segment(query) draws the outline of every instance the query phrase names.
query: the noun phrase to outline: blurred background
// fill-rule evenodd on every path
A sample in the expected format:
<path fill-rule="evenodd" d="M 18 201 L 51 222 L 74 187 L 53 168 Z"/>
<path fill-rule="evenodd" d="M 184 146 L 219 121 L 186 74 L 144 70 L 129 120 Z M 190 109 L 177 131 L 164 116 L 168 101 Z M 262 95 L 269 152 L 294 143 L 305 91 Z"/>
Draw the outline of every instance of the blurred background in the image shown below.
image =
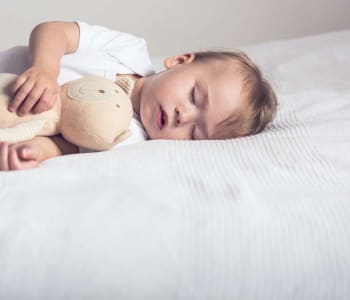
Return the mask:
<path fill-rule="evenodd" d="M 67 21 L 80 20 L 93 24 L 102 25 L 116 30 L 128 32 L 145 38 L 152 56 L 168 55 L 193 50 L 204 50 L 216 48 L 233 48 L 278 39 L 297 37 L 350 28 L 350 0 L 217 0 L 213 1 L 203 0 L 135 0 L 129 1 L 107 0 L 92 1 L 80 0 L 61 0 L 57 1 L 47 0 L 0 0 L 0 32 L 1 36 L 0 51 L 15 45 L 27 45 L 29 35 L 33 27 L 40 22 L 51 20 L 63 20 Z"/>

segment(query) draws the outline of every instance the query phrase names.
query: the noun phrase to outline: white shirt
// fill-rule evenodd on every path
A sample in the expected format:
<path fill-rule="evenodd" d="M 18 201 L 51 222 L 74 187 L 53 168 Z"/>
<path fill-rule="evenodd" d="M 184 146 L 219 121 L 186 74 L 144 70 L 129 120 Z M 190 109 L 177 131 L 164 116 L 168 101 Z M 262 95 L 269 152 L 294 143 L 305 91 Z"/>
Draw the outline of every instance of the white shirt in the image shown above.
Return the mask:
<path fill-rule="evenodd" d="M 125 33 L 112 30 L 101 26 L 91 25 L 80 21 L 76 21 L 79 27 L 80 33 L 80 38 L 77 50 L 73 53 L 64 55 L 61 60 L 61 68 L 57 83 L 61 85 L 68 81 L 76 79 L 83 76 L 92 75 L 104 77 L 114 81 L 117 74 L 137 74 L 141 76 L 147 76 L 154 73 L 154 68 L 151 62 L 145 40 L 141 38 Z M 19 74 L 28 68 L 28 47 L 15 47 L 4 51 L 0 52 L 0 72 L 5 72 Z M 134 115 L 130 125 L 130 129 L 133 135 L 126 140 L 116 146 L 118 147 L 146 140 L 146 134 L 141 123 Z M 87 152 L 87 149 L 80 148 L 82 152 Z"/>
<path fill-rule="evenodd" d="M 146 43 L 144 39 L 129 34 L 108 29 L 101 26 L 89 25 L 83 22 L 75 21 L 79 25 L 80 33 L 80 38 L 78 47 L 75 53 L 64 55 L 61 61 L 62 70 L 58 79 L 60 84 L 60 80 L 63 79 L 66 81 L 78 78 L 84 75 L 94 75 L 104 77 L 114 81 L 116 74 L 137 74 L 141 76 L 146 76 L 154 73 L 154 69 L 149 56 Z"/>

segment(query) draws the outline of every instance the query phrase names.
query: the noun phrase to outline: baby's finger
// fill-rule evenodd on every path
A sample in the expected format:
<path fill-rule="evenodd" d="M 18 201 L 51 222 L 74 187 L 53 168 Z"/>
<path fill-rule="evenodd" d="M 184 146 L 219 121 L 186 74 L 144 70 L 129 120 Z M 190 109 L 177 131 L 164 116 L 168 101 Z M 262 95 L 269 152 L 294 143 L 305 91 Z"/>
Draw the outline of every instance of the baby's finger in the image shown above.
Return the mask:
<path fill-rule="evenodd" d="M 29 150 L 29 154 L 28 159 L 26 159 L 22 160 L 19 156 L 19 149 L 16 149 L 18 150 L 12 148 L 11 150 L 10 148 L 9 162 L 9 166 L 10 170 L 16 170 L 32 168 L 36 167 L 38 165 L 38 161 L 35 158 L 35 154 L 34 151 L 30 152 Z M 34 159 L 30 159 L 30 157 L 31 155 Z"/>
<path fill-rule="evenodd" d="M 20 106 L 18 110 L 18 114 L 21 116 L 22 115 L 24 115 L 31 111 L 32 109 L 36 104 L 39 100 L 43 92 L 43 88 L 39 87 L 36 85 L 35 84 L 33 88 L 30 92 Z"/>
<path fill-rule="evenodd" d="M 13 100 L 10 102 L 9 109 L 11 112 L 15 112 L 25 99 L 32 89 L 34 85 L 34 82 L 29 82 L 27 81 L 20 87 L 15 96 Z"/>
<path fill-rule="evenodd" d="M 52 108 L 55 100 L 55 96 L 57 95 L 53 95 L 51 91 L 49 89 L 45 89 L 44 93 L 41 96 L 39 100 L 36 104 L 33 109 L 32 108 L 33 113 L 40 113 L 48 110 Z"/>
<path fill-rule="evenodd" d="M 5 142 L 0 142 L 0 170 L 8 170 L 8 144 Z"/>
<path fill-rule="evenodd" d="M 38 158 L 38 152 L 34 149 L 31 147 L 27 145 L 24 145 L 18 149 L 18 154 L 21 160 L 27 160 L 25 161 L 32 160 L 37 160 Z"/>
<path fill-rule="evenodd" d="M 22 86 L 27 79 L 27 76 L 25 75 L 19 75 L 15 80 L 12 85 L 11 84 L 10 90 L 13 96 L 14 95 L 16 94 L 18 89 Z"/>
<path fill-rule="evenodd" d="M 16 149 L 10 147 L 9 150 L 9 154 L 8 159 L 9 169 L 12 170 L 16 170 L 20 169 L 20 165 L 21 165 L 20 161 L 18 157 Z"/>

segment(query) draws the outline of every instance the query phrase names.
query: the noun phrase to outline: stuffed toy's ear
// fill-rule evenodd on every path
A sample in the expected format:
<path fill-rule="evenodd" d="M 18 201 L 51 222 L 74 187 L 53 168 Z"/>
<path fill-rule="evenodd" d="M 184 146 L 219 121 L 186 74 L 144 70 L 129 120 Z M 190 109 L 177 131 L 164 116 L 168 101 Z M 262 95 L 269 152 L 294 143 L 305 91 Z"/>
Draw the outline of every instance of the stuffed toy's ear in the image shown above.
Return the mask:
<path fill-rule="evenodd" d="M 131 132 L 128 128 L 127 130 L 125 130 L 117 137 L 115 139 L 113 143 L 114 145 L 121 142 L 125 140 L 129 137 L 131 136 Z"/>

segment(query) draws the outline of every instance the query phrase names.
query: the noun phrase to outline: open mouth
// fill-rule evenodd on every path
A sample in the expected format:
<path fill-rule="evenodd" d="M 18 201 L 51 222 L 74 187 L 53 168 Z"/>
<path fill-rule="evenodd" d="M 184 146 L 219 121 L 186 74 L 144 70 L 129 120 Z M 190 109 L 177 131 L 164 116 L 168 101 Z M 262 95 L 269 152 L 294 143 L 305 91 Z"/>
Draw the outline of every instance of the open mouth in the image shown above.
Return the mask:
<path fill-rule="evenodd" d="M 168 118 L 166 112 L 161 108 L 163 107 L 159 106 L 159 110 L 157 114 L 157 124 L 159 128 L 159 129 L 163 129 L 167 124 L 168 122 Z"/>

